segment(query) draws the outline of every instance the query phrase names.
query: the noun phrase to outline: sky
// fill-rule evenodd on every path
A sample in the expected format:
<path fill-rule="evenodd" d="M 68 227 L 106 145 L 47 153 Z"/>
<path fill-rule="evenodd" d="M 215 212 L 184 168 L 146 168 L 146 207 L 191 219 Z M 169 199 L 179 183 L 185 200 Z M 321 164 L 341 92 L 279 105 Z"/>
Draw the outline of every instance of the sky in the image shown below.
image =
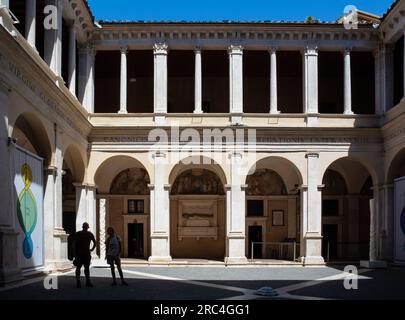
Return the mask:
<path fill-rule="evenodd" d="M 146 21 L 155 20 L 215 21 L 220 20 L 241 20 L 245 21 L 260 20 L 287 20 L 292 21 L 305 20 L 306 17 L 310 16 L 323 21 L 334 21 L 343 15 L 345 6 L 354 5 L 360 10 L 367 11 L 379 15 L 383 15 L 395 0 L 266 0 L 206 0 L 200 1 L 184 0 L 89 0 L 88 1 L 96 20 L 142 20 Z"/>

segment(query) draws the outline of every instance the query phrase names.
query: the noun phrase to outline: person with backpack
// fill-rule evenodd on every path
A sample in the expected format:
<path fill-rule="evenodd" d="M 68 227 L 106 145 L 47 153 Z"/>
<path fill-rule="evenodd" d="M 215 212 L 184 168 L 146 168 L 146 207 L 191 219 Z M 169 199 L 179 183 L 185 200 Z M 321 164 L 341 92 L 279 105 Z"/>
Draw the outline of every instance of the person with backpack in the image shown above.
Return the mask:
<path fill-rule="evenodd" d="M 86 278 L 86 286 L 89 287 L 93 287 L 93 286 L 90 280 L 90 273 L 91 253 L 96 247 L 96 241 L 94 235 L 88 231 L 89 225 L 86 221 L 82 226 L 83 230 L 76 233 L 74 237 L 74 252 L 75 257 L 73 263 L 76 267 L 76 272 L 77 288 L 81 288 L 81 284 L 80 280 L 81 270 L 82 266 L 84 266 L 84 271 Z M 89 247 L 92 242 L 93 244 L 92 248 Z"/>

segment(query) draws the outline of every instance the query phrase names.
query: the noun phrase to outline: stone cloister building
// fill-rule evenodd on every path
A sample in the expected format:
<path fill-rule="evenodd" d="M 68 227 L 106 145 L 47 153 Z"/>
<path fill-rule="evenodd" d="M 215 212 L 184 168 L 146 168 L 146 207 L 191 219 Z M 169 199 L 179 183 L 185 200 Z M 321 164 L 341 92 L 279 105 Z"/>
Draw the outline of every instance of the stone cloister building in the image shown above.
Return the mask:
<path fill-rule="evenodd" d="M 71 267 L 71 236 L 87 220 L 98 242 L 96 255 L 103 259 L 106 227 L 113 226 L 123 241 L 123 257 L 146 259 L 152 264 L 165 264 L 190 259 L 221 261 L 229 265 L 250 263 L 250 258 L 291 260 L 293 245 L 279 251 L 279 243 L 295 243 L 297 261 L 305 265 L 319 265 L 330 259 L 365 261 L 370 265 L 394 259 L 394 180 L 405 175 L 405 131 L 404 66 L 405 0 L 397 0 L 382 18 L 360 12 L 357 28 L 346 28 L 343 19 L 336 22 L 285 22 L 255 21 L 187 22 L 95 21 L 85 0 L 0 0 L 0 211 L 0 283 L 4 284 L 43 270 L 63 270 Z M 39 197 L 32 192 L 37 208 L 21 210 L 23 197 L 34 184 L 39 188 Z M 40 170 L 28 171 L 16 163 L 21 154 L 40 163 Z M 210 145 L 191 138 L 196 134 L 204 138 L 207 132 Z M 51 14 L 56 28 L 43 24 Z M 17 186 L 22 180 L 25 184 L 21 191 Z"/>

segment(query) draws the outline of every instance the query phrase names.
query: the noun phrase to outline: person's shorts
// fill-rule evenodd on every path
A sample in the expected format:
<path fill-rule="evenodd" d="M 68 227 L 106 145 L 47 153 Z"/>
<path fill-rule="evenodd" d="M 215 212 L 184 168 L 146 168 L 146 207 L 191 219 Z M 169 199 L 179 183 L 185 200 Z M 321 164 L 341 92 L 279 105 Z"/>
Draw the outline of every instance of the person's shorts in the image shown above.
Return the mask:
<path fill-rule="evenodd" d="M 80 268 L 80 267 L 84 266 L 86 267 L 90 265 L 91 259 L 91 255 L 84 255 L 82 256 L 76 256 L 73 263 L 75 266 Z"/>
<path fill-rule="evenodd" d="M 113 265 L 115 263 L 116 265 L 120 265 L 121 263 L 120 257 L 118 256 L 107 256 L 107 262 L 109 265 Z"/>

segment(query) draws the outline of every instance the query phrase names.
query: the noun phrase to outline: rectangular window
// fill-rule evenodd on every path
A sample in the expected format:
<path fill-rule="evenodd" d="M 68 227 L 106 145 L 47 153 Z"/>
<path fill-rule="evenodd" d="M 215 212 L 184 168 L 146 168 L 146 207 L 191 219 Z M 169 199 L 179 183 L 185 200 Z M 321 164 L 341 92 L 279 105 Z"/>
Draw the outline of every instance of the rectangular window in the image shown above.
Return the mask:
<path fill-rule="evenodd" d="M 248 200 L 247 203 L 247 216 L 264 216 L 264 201 L 262 200 Z"/>
<path fill-rule="evenodd" d="M 128 214 L 143 214 L 144 212 L 144 200 L 128 200 Z"/>
<path fill-rule="evenodd" d="M 339 200 L 337 199 L 326 199 L 322 201 L 322 215 L 325 216 L 339 216 Z"/>

